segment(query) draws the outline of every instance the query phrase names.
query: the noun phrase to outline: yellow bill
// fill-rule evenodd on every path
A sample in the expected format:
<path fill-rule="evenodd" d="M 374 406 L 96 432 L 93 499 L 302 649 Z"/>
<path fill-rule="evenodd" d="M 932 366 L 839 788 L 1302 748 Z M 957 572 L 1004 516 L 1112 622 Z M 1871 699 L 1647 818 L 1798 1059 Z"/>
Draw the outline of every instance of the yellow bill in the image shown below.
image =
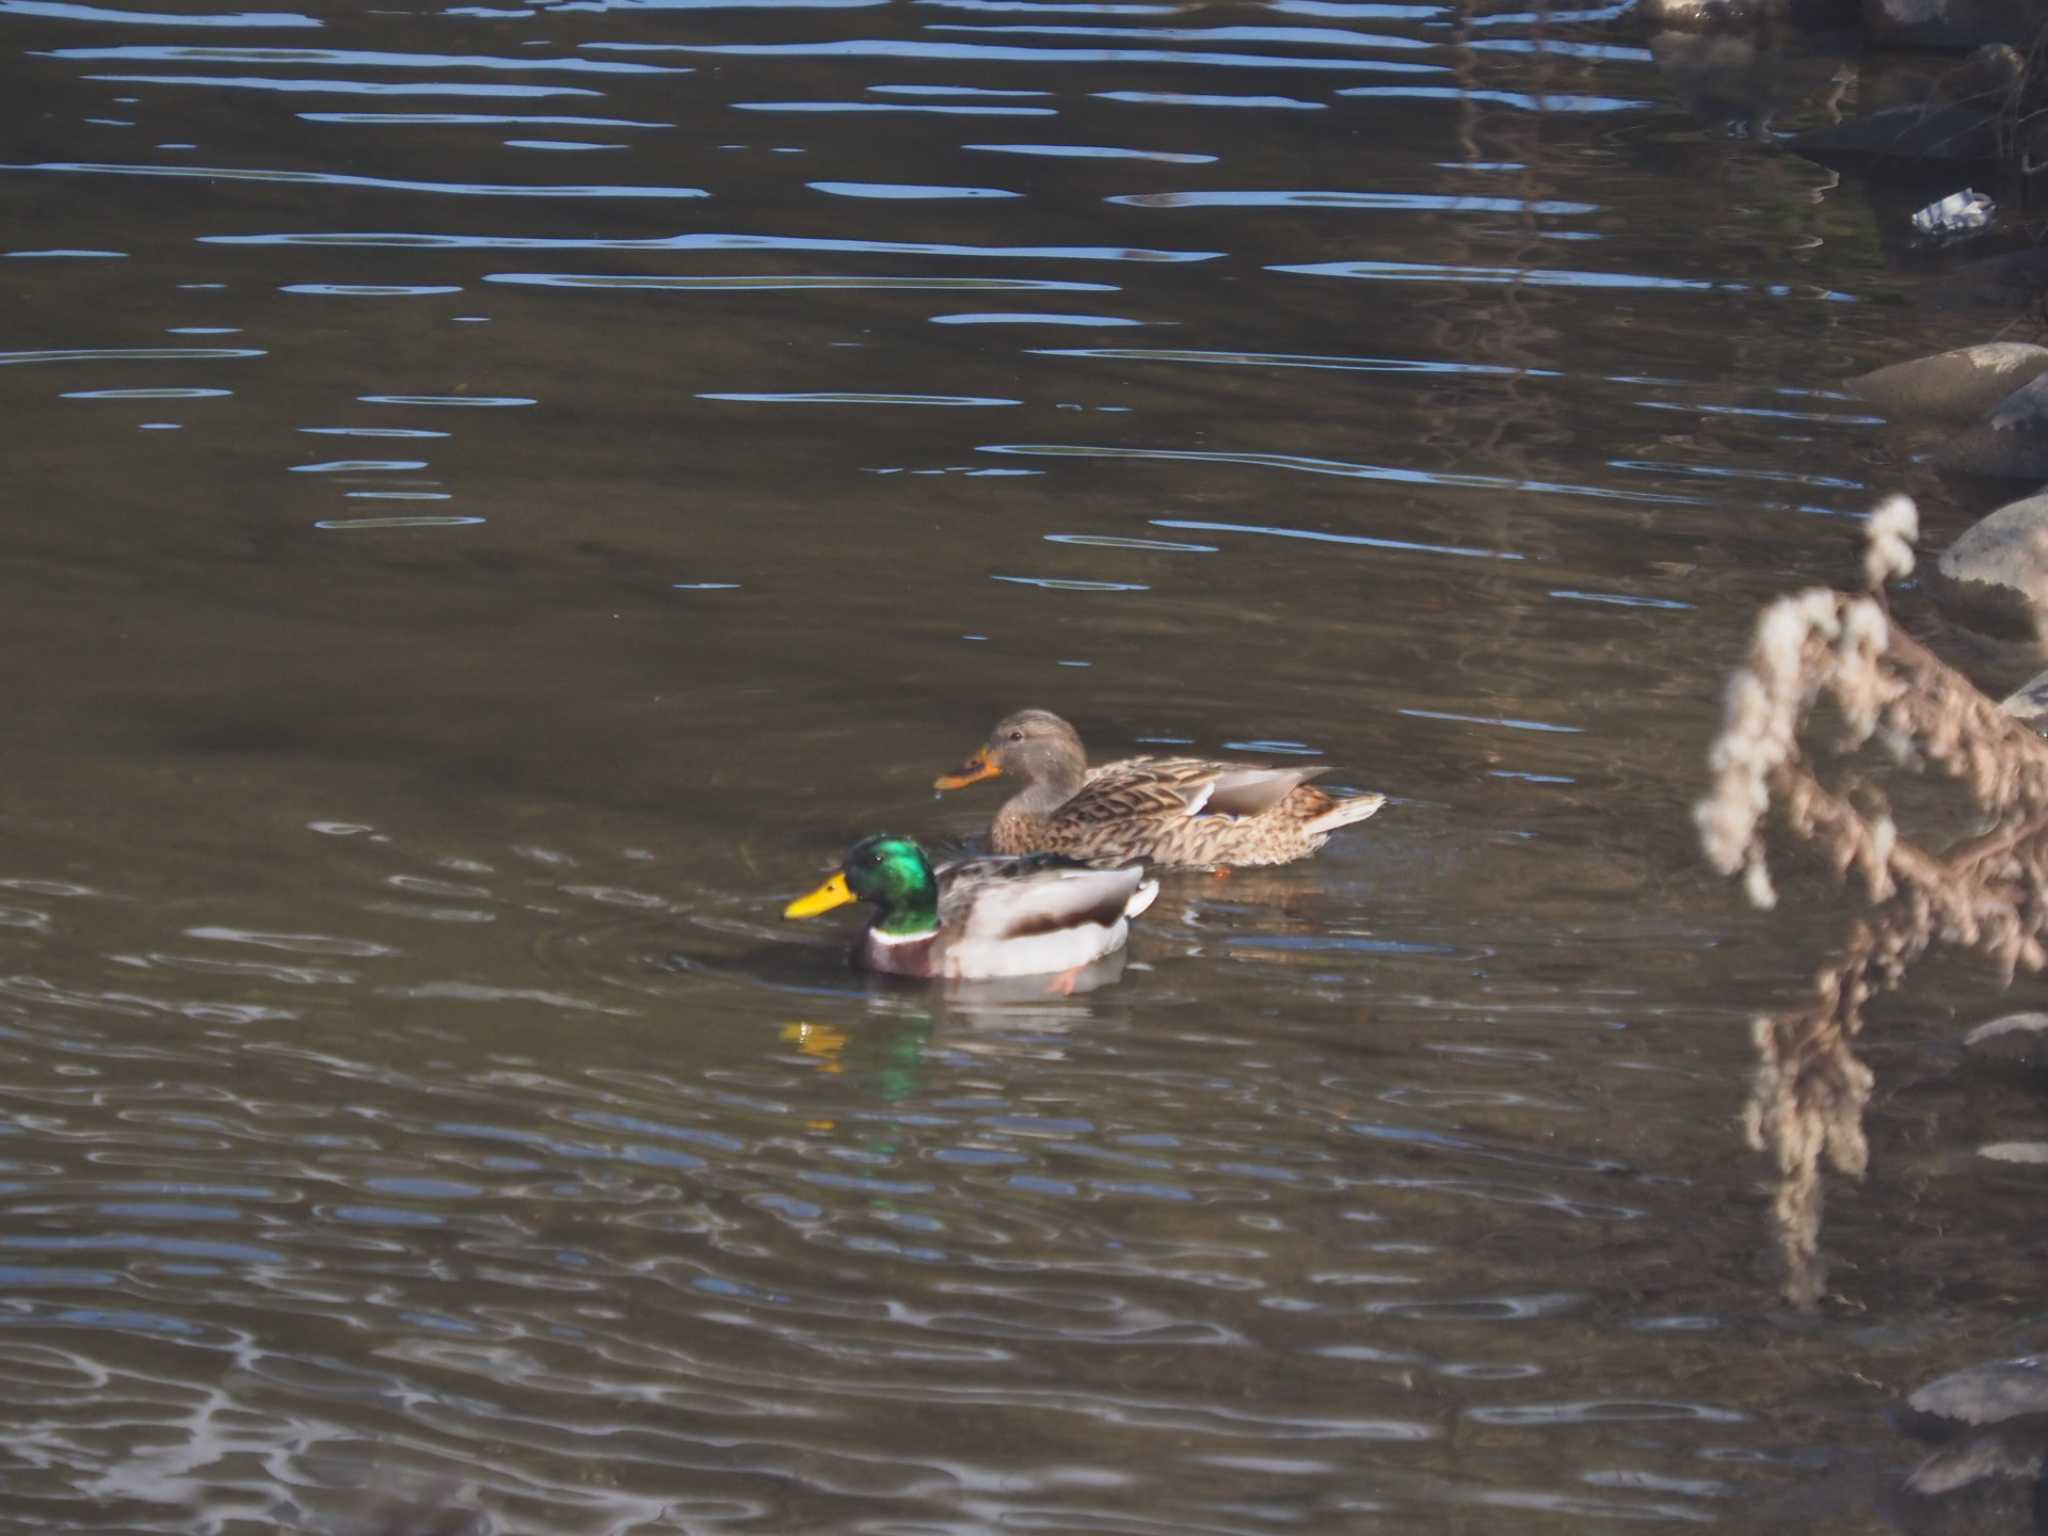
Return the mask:
<path fill-rule="evenodd" d="M 850 888 L 843 872 L 836 874 L 813 891 L 789 903 L 783 914 L 785 918 L 804 918 L 816 915 L 858 900 Z"/>
<path fill-rule="evenodd" d="M 984 780 L 1000 776 L 1002 771 L 992 759 L 985 745 L 957 770 L 939 777 L 934 782 L 934 788 L 941 790 L 959 789 Z"/>

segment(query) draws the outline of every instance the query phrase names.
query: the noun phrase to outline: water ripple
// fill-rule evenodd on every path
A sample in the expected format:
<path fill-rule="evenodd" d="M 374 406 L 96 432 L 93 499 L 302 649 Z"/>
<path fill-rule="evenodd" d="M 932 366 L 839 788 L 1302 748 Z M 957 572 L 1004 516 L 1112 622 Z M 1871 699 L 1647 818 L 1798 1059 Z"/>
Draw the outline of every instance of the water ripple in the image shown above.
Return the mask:
<path fill-rule="evenodd" d="M 776 393 L 702 392 L 696 396 L 701 399 L 744 403 L 856 405 L 871 404 L 958 407 L 997 407 L 1022 405 L 1022 401 L 1010 398 L 911 394 L 847 391 L 813 391 Z"/>
<path fill-rule="evenodd" d="M 843 114 L 848 113 L 988 117 L 1015 116 L 1055 116 L 1058 109 L 1049 107 L 998 105 L 852 101 L 782 101 L 732 102 L 734 110 L 815 114 Z"/>
<path fill-rule="evenodd" d="M 303 185 L 363 188 L 456 196 L 562 198 L 689 199 L 709 197 L 710 193 L 700 188 L 595 184 L 500 184 L 418 181 L 319 171 L 299 171 L 85 162 L 45 162 L 28 164 L 0 163 L 0 171 L 42 172 Z"/>
<path fill-rule="evenodd" d="M 219 925 L 210 925 L 185 929 L 187 937 L 327 957 L 356 958 L 381 958 L 399 953 L 394 948 L 374 941 L 313 933 L 270 932 Z"/>
<path fill-rule="evenodd" d="M 1087 145 L 1053 144 L 1013 144 L 971 143 L 960 146 L 965 150 L 1022 155 L 1047 158 L 1068 158 L 1112 160 L 1136 160 L 1188 165 L 1216 163 L 1218 157 L 1211 154 L 1149 150 Z"/>
<path fill-rule="evenodd" d="M 1062 444 L 979 445 L 978 452 L 1053 457 L 1086 457 L 1138 461 L 1167 461 L 1229 464 L 1349 478 L 1475 489 L 1510 489 L 1525 492 L 1666 505 L 1699 505 L 1698 498 L 1623 490 L 1615 488 L 1532 480 L 1516 480 L 1500 476 L 1407 469 L 1287 454 L 1209 450 L 1148 449 Z M 1314 534 L 1235 525 L 1155 520 L 1156 525 L 1212 531 L 1278 532 L 1281 536 L 1320 537 Z M 1492 551 L 1477 551 L 1491 558 L 1523 558 Z"/>
<path fill-rule="evenodd" d="M 416 406 L 479 408 L 512 408 L 533 406 L 539 402 L 534 398 L 521 396 L 465 395 L 368 394 L 357 397 L 362 403 Z"/>
<path fill-rule="evenodd" d="M 127 347 L 123 348 L 79 348 L 0 352 L 0 366 L 45 362 L 230 360 L 263 357 L 269 355 L 265 349 L 212 347 Z"/>
<path fill-rule="evenodd" d="M 1568 1425 L 1590 1423 L 1648 1423 L 1687 1420 L 1706 1423 L 1729 1424 L 1748 1422 L 1749 1414 L 1692 1403 L 1648 1400 L 1590 1400 L 1577 1402 L 1529 1403 L 1500 1406 L 1475 1406 L 1464 1409 L 1462 1416 L 1475 1422 L 1503 1425 Z"/>
<path fill-rule="evenodd" d="M 322 21 L 302 14 L 259 12 L 178 14 L 78 3 L 73 0 L 0 0 L 0 15 L 22 15 L 47 19 L 132 24 L 168 27 L 251 28 L 321 28 Z"/>
<path fill-rule="evenodd" d="M 1089 49 L 871 39 L 851 39 L 820 42 L 757 44 L 670 44 L 594 43 L 583 45 L 591 50 L 680 52 L 731 57 L 797 57 L 925 59 L 963 62 L 1046 63 L 1065 65 L 1090 63 L 1185 64 L 1210 68 L 1396 74 L 1447 74 L 1447 65 L 1344 58 L 1308 58 L 1274 54 L 1256 54 L 1167 49 Z"/>
<path fill-rule="evenodd" d="M 1168 192 L 1118 195 L 1104 199 L 1111 204 L 1152 208 L 1235 207 L 1327 208 L 1462 213 L 1538 213 L 1554 215 L 1579 214 L 1599 211 L 1597 204 L 1570 201 L 1372 192 L 1248 190 Z"/>
<path fill-rule="evenodd" d="M 1091 328 L 1136 327 L 1147 323 L 1127 317 L 1080 314 L 1012 312 L 976 312 L 929 316 L 930 323 L 945 325 L 1046 325 Z"/>
<path fill-rule="evenodd" d="M 877 84 L 866 87 L 871 94 L 929 97 L 948 96 L 1022 98 L 1036 98 L 1052 95 L 1050 91 L 1030 89 L 1012 89 L 959 85 L 925 84 Z"/>
<path fill-rule="evenodd" d="M 657 1529 L 1246 1535 L 1301 1530 L 1700 1521 L 1814 1472 L 1763 1404 L 1838 1400 L 1848 1334 L 1751 1366 L 1757 1302 L 1744 1265 L 1699 1261 L 1753 1242 L 1741 1169 L 1697 1110 L 1703 1083 L 1740 1077 L 1746 1037 L 1698 970 L 1719 906 L 1667 879 L 1654 745 L 1711 690 L 1691 639 L 1751 599 L 1696 561 L 1737 511 L 1775 526 L 1774 495 L 1839 500 L 1868 435 L 1825 379 L 1881 335 L 1786 352 L 1776 296 L 1877 282 L 1795 161 L 1741 156 L 1769 218 L 1730 221 L 1671 112 L 1582 114 L 1661 85 L 1616 28 L 1367 0 L 1278 0 L 1235 10 L 1106 0 L 459 0 L 430 14 L 323 6 L 330 47 L 266 48 L 312 18 L 147 17 L 172 0 L 0 1 L 30 154 L 100 170 L 14 177 L 36 218 L 0 245 L 126 256 L 0 261 L 38 291 L 17 362 L 15 501 L 46 508 L 10 594 L 52 663 L 16 671 L 31 749 L 9 764 L 15 873 L 0 889 L 0 1409 L 9 1507 L 35 1529 Z M 1174 879 L 1116 963 L 1067 994 L 902 987 L 846 968 L 844 929 L 793 931 L 777 907 L 855 827 L 921 814 L 940 838 L 982 833 L 991 804 L 925 798 L 995 687 L 1076 711 L 1100 749 L 1240 752 L 1406 793 L 1408 803 L 1295 869 Z M 1501 273 L 1552 259 L 1684 281 L 1652 294 L 1558 289 L 1297 284 L 1270 263 Z M 604 144 L 602 199 L 503 179 L 571 172 L 515 146 Z M 956 721 L 879 755 L 874 730 L 921 713 Z M 1856 1444 L 1852 1405 L 1809 1416 L 1814 1445 Z M 846 642 L 910 627 L 894 669 Z M 190 417 L 184 436 L 137 437 L 147 415 Z"/>
<path fill-rule="evenodd" d="M 263 76 L 240 76 L 120 74 L 83 76 L 87 80 L 105 83 L 193 86 L 216 90 L 250 90 L 295 94 L 334 94 L 380 96 L 465 96 L 528 99 L 568 96 L 597 97 L 604 93 L 577 86 L 465 82 L 431 82 L 409 83 L 356 81 L 333 79 L 282 79 Z"/>
<path fill-rule="evenodd" d="M 673 127 L 674 123 L 618 118 L 561 114 L 518 114 L 403 112 L 325 112 L 303 111 L 296 114 L 301 120 L 320 123 L 399 126 L 524 126 L 665 129 Z"/>
<path fill-rule="evenodd" d="M 1192 263 L 1219 260 L 1224 252 L 1113 246 L 964 245 L 956 243 L 697 233 L 657 238 L 480 236 L 395 232 L 330 232 L 202 236 L 199 243 L 235 246 L 320 246 L 439 250 L 509 250 L 736 251 L 815 252 L 1123 261 L 1154 263 Z M 619 283 L 683 281 L 649 274 L 613 276 Z"/>
<path fill-rule="evenodd" d="M 1517 378 L 1561 378 L 1559 371 L 1459 361 L 1332 355 L 1165 348 L 1095 347 L 1091 348 L 1033 348 L 1034 355 L 1132 361 L 1153 361 L 1207 365 L 1391 373 L 1415 373 Z"/>
<path fill-rule="evenodd" d="M 1131 104 L 1234 109 L 1328 111 L 1328 103 L 1274 95 L 1232 95 L 1158 91 L 1112 90 L 1092 93 L 1097 99 Z"/>
<path fill-rule="evenodd" d="M 34 56 L 80 60 L 128 60 L 152 62 L 261 63 L 296 65 L 340 65 L 398 69 L 463 68 L 499 71 L 555 71 L 618 74 L 692 74 L 688 67 L 596 60 L 580 57 L 515 57 L 317 48 L 230 47 L 215 45 L 122 45 L 109 47 L 70 47 L 30 53 Z"/>
<path fill-rule="evenodd" d="M 812 190 L 843 197 L 885 201 L 925 201 L 987 199 L 1013 199 L 1022 195 L 1008 190 L 980 187 L 915 184 L 828 181 L 816 181 L 805 184 Z"/>
<path fill-rule="evenodd" d="M 1410 717 L 1489 726 L 1540 733 L 1563 734 L 1582 734 L 1586 728 L 1580 726 L 1501 716 L 1488 716 L 1415 708 L 1402 708 L 1398 712 Z"/>
<path fill-rule="evenodd" d="M 1003 24 L 933 23 L 927 29 L 934 32 L 964 32 L 985 35 L 1010 34 L 1199 42 L 1256 42 L 1429 51 L 1438 45 L 1427 40 L 1394 34 L 1363 33 L 1340 28 L 1252 26 L 1176 27 L 1137 28 L 1102 26 L 1066 26 L 1048 23 Z"/>
<path fill-rule="evenodd" d="M 233 391 L 219 388 L 192 387 L 188 388 L 160 387 L 156 388 L 115 388 L 64 392 L 63 399 L 146 400 L 219 398 L 232 396 Z"/>
<path fill-rule="evenodd" d="M 1786 284 L 1760 285 L 1737 281 L 1672 277 L 1641 273 L 1601 272 L 1533 267 L 1489 267 L 1448 264 L 1366 260 L 1272 265 L 1267 270 L 1286 274 L 1400 282 L 1440 281 L 1607 290 L 1638 290 L 1738 293 L 1762 292 L 1774 297 L 1803 297 L 1829 302 L 1857 303 L 1853 295 L 1824 290 L 1798 289 Z"/>
<path fill-rule="evenodd" d="M 1454 101 L 1461 103 L 1485 103 L 1545 114 L 1593 114 L 1644 109 L 1652 104 L 1646 100 L 1621 98 L 1450 87 L 1345 87 L 1337 92 L 1340 96 Z"/>
<path fill-rule="evenodd" d="M 1100 592 L 1142 592 L 1151 590 L 1148 585 L 1135 583 L 1085 579 L 994 575 L 990 579 L 1005 583 L 1036 587 L 1048 590 Z"/>

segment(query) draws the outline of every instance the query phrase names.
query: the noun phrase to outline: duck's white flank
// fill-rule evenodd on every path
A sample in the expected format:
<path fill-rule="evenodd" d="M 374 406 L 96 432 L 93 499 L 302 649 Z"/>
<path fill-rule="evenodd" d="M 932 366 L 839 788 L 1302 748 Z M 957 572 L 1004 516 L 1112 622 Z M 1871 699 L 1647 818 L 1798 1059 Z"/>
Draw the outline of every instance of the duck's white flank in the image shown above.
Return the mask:
<path fill-rule="evenodd" d="M 930 941 L 940 930 L 935 927 L 918 933 L 897 935 L 874 929 L 869 930 L 869 938 L 879 945 L 892 946 L 924 943 Z"/>

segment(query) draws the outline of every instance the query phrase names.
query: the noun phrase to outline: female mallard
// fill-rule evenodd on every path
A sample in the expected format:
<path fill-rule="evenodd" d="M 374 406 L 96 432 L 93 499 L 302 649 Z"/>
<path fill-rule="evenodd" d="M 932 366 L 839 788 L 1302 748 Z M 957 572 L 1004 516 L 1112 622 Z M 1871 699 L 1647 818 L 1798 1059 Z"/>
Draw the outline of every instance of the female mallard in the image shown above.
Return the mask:
<path fill-rule="evenodd" d="M 1275 768 L 1183 757 L 1138 757 L 1089 768 L 1079 736 L 1067 722 L 1045 710 L 1025 709 L 998 721 L 986 743 L 958 770 L 935 780 L 936 789 L 954 789 L 1002 774 L 1021 778 L 1024 787 L 997 811 L 991 842 L 998 853 L 1053 852 L 1101 866 L 1137 861 L 1180 866 L 1268 865 L 1312 855 L 1337 829 L 1372 816 L 1386 801 L 1376 792 L 1340 800 L 1305 782 L 1327 768 Z"/>
<path fill-rule="evenodd" d="M 855 958 L 868 969 L 921 978 L 975 979 L 1072 971 L 1122 947 L 1131 920 L 1148 908 L 1159 889 L 1141 867 L 1091 869 L 1050 857 L 970 859 L 933 870 L 922 849 L 908 838 L 876 835 L 854 846 L 833 878 L 785 907 L 785 918 L 808 917 L 854 901 L 873 903 L 881 910 L 864 934 Z"/>

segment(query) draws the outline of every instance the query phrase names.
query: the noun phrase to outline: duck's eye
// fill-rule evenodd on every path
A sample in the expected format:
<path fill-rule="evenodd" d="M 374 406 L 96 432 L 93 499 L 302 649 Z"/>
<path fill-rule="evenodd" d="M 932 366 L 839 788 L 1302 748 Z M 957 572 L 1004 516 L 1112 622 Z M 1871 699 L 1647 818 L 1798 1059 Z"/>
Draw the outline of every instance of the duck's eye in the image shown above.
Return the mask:
<path fill-rule="evenodd" d="M 1022 730 L 1014 730 L 1009 733 L 1008 738 L 1010 742 L 1017 743 L 1021 742 L 1024 738 Z"/>

